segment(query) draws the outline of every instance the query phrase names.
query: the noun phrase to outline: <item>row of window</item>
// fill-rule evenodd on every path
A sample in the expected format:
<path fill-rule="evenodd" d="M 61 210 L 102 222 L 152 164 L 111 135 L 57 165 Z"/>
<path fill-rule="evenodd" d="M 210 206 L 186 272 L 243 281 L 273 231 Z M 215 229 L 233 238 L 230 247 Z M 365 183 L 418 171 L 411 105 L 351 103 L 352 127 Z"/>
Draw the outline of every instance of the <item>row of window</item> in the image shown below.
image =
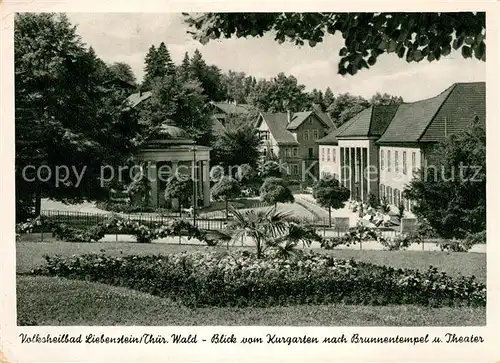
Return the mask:
<path fill-rule="evenodd" d="M 387 150 L 386 154 L 383 149 L 380 152 L 380 169 L 383 170 L 387 169 L 388 173 L 392 171 L 391 150 Z M 394 172 L 399 173 L 400 171 L 399 152 L 394 150 Z M 407 152 L 403 150 L 402 155 L 402 173 L 406 175 L 408 171 L 407 166 Z M 416 170 L 416 152 L 412 152 L 411 169 L 412 172 Z M 387 161 L 385 157 L 387 153 Z"/>
<path fill-rule="evenodd" d="M 320 134 L 318 129 L 313 129 L 315 130 L 304 130 L 303 139 L 306 140 L 316 140 L 320 138 Z"/>
<path fill-rule="evenodd" d="M 385 186 L 382 184 L 380 184 L 379 196 L 381 200 L 382 199 L 386 198 L 388 203 L 397 206 L 402 202 L 406 211 L 413 211 L 413 203 L 409 200 L 403 197 L 403 195 L 401 191 L 397 189 L 393 189 L 393 188 L 389 186 Z"/>
<path fill-rule="evenodd" d="M 262 140 L 270 140 L 270 132 L 268 131 L 259 131 L 259 135 Z"/>
<path fill-rule="evenodd" d="M 298 157 L 298 148 L 294 147 L 295 148 L 285 148 L 285 156 L 288 157 Z"/>
<path fill-rule="evenodd" d="M 321 161 L 325 161 L 325 154 L 326 156 L 326 161 L 330 161 L 331 159 L 335 164 L 336 160 L 336 148 L 322 148 L 321 151 Z"/>

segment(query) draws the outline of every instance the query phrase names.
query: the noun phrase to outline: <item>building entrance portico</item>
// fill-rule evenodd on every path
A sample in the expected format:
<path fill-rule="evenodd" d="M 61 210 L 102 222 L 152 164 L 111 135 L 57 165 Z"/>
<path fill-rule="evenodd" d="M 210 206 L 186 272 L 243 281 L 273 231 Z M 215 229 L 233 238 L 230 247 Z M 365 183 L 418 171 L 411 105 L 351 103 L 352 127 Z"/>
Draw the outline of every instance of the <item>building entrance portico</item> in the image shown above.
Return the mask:
<path fill-rule="evenodd" d="M 378 157 L 375 146 L 372 140 L 339 140 L 340 164 L 340 180 L 343 185 L 351 191 L 351 198 L 360 201 L 367 201 L 370 193 L 378 196 L 378 184 L 377 180 L 378 166 Z"/>
<path fill-rule="evenodd" d="M 181 129 L 167 122 L 162 125 L 159 135 L 147 143 L 141 150 L 138 155 L 138 159 L 146 168 L 145 174 L 148 178 L 150 182 L 150 205 L 153 207 L 165 207 L 178 208 L 178 199 L 168 201 L 164 198 L 164 193 L 168 178 L 173 176 L 185 180 L 191 180 L 195 186 L 196 206 L 208 206 L 210 203 L 210 180 L 209 176 L 210 148 L 205 146 L 196 145 L 193 140 L 187 138 L 186 133 Z M 194 196 L 190 196 L 192 201 Z"/>

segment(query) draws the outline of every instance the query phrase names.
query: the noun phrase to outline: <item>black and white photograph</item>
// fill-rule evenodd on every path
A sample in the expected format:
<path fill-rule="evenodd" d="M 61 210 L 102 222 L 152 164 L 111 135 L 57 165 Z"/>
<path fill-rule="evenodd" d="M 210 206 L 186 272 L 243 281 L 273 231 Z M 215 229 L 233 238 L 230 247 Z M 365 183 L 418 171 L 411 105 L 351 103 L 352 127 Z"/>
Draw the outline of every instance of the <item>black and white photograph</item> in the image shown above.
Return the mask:
<path fill-rule="evenodd" d="M 17 345 L 111 345 L 181 345 L 192 350 L 231 345 L 267 349 L 271 346 L 302 347 L 305 354 L 316 345 L 383 348 L 382 343 L 411 347 L 428 343 L 451 354 L 457 345 L 478 349 L 485 344 L 491 273 L 487 268 L 487 207 L 493 200 L 487 188 L 486 160 L 496 161 L 487 149 L 487 125 L 498 116 L 498 105 L 489 102 L 499 80 L 487 75 L 487 63 L 498 61 L 487 36 L 487 23 L 497 21 L 484 10 L 414 11 L 340 12 L 331 11 L 213 12 L 197 11 L 130 12 L 18 11 L 11 13 L 13 105 L 10 137 L 2 138 L 12 150 L 12 160 L 2 160 L 12 176 L 9 198 L 13 205 L 2 245 L 12 247 L 13 298 Z M 231 333 L 231 328 L 254 327 L 251 334 Z M 181 332 L 154 329 L 174 327 L 192 327 Z M 128 327 L 110 333 L 97 327 Z M 83 334 L 70 327 L 85 327 Z M 308 333 L 313 327 L 324 333 Z"/>

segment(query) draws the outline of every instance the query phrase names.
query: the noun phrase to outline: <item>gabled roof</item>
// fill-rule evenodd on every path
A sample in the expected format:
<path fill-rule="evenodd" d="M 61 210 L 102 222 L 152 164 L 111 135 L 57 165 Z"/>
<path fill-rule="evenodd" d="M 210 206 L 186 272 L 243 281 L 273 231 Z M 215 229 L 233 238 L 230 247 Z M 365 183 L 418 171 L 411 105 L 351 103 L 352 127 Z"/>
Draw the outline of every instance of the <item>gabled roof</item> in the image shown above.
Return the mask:
<path fill-rule="evenodd" d="M 133 108 L 137 107 L 139 104 L 146 100 L 150 98 L 152 94 L 150 91 L 146 91 L 148 92 L 140 92 L 129 95 L 126 100 L 130 107 Z"/>
<path fill-rule="evenodd" d="M 333 121 L 327 113 L 323 112 L 319 104 L 313 104 L 313 109 L 315 114 L 332 130 L 336 128 L 336 126 Z"/>
<path fill-rule="evenodd" d="M 356 115 L 331 132 L 329 134 L 322 138 L 317 140 L 318 145 L 319 144 L 332 145 L 338 145 L 338 141 L 337 136 L 352 125 L 355 121 L 356 122 L 361 115 L 360 114 L 364 111 L 362 111 Z"/>
<path fill-rule="evenodd" d="M 297 112 L 292 115 L 290 123 L 285 127 L 289 130 L 293 130 L 297 129 L 300 125 L 307 120 L 307 118 L 313 115 L 317 117 L 317 118 L 325 127 L 329 128 L 329 129 L 334 127 L 335 126 L 332 127 L 333 122 L 330 119 L 329 121 L 325 120 L 324 116 L 326 116 L 329 120 L 329 117 L 325 115 L 321 115 L 315 110 L 312 111 L 298 112 Z"/>
<path fill-rule="evenodd" d="M 287 113 L 267 113 L 261 112 L 257 124 L 257 128 L 263 120 L 269 127 L 270 132 L 278 144 L 281 145 L 287 144 L 290 145 L 299 145 L 293 134 L 287 128 L 288 118 Z"/>
<path fill-rule="evenodd" d="M 210 103 L 222 112 L 222 113 L 227 114 L 245 114 L 249 113 L 251 106 L 247 104 L 234 104 L 226 102 L 212 102 Z"/>
<path fill-rule="evenodd" d="M 217 117 L 213 116 L 212 119 L 212 130 L 215 135 L 221 135 L 225 133 L 226 131 L 226 129 L 219 119 Z"/>
<path fill-rule="evenodd" d="M 375 105 L 363 110 L 353 117 L 354 120 L 346 127 L 341 131 L 336 134 L 336 138 L 363 137 L 378 137 L 382 135 L 391 121 L 399 105 Z"/>
<path fill-rule="evenodd" d="M 378 141 L 378 143 L 423 142 L 435 142 L 443 140 L 446 135 L 463 129 L 473 120 L 474 116 L 478 116 L 481 122 L 485 122 L 485 82 L 476 82 L 472 83 L 456 83 L 435 97 L 411 103 L 404 103 L 400 105 L 390 125 Z"/>
<path fill-rule="evenodd" d="M 298 112 L 294 113 L 289 124 L 285 127 L 288 128 L 286 129 L 293 130 L 299 127 L 312 113 L 311 111 L 306 111 L 308 112 Z"/>

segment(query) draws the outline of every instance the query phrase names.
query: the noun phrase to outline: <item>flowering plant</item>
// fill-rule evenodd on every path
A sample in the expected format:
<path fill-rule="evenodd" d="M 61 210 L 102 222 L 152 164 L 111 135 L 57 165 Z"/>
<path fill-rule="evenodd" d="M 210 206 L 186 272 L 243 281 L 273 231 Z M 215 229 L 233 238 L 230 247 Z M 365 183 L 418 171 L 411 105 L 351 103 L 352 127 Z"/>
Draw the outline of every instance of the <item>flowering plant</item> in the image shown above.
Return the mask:
<path fill-rule="evenodd" d="M 335 303 L 381 305 L 392 304 L 416 304 L 432 306 L 457 305 L 486 306 L 486 286 L 471 277 L 454 278 L 431 267 L 425 271 L 394 268 L 336 258 L 330 255 L 307 252 L 292 256 L 284 256 L 275 249 L 267 249 L 261 259 L 249 251 L 225 252 L 209 250 L 205 251 L 185 252 L 179 254 L 138 256 L 134 255 L 115 257 L 104 254 L 93 254 L 67 257 L 55 256 L 46 258 L 46 264 L 32 273 L 82 279 L 126 287 L 163 297 L 168 297 L 190 306 L 263 306 L 301 304 L 322 304 Z"/>

